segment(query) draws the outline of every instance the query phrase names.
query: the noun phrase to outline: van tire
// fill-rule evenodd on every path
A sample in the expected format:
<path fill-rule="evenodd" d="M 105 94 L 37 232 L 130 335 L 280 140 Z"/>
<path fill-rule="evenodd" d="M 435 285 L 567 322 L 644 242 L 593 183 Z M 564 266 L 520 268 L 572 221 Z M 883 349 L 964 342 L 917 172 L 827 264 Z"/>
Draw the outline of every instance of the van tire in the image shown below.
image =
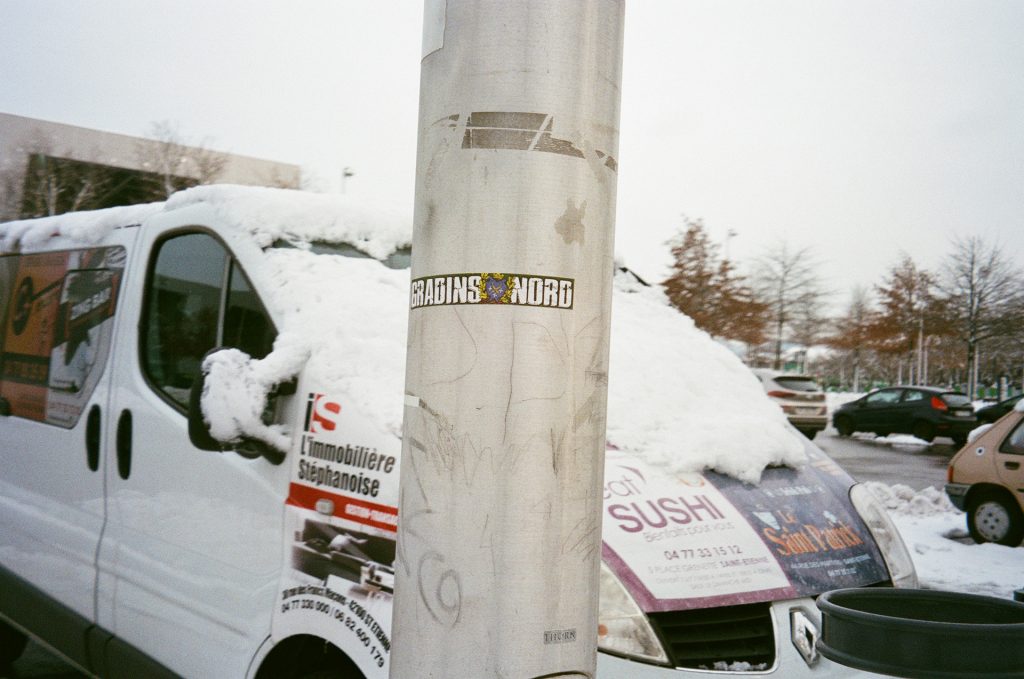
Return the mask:
<path fill-rule="evenodd" d="M 967 526 L 972 539 L 979 544 L 989 542 L 1012 547 L 1019 546 L 1024 539 L 1024 516 L 1015 502 L 1003 492 L 995 491 L 984 491 L 970 500 L 967 515 Z"/>
<path fill-rule="evenodd" d="M 0 671 L 8 669 L 24 652 L 28 640 L 27 636 L 15 628 L 0 620 Z"/>

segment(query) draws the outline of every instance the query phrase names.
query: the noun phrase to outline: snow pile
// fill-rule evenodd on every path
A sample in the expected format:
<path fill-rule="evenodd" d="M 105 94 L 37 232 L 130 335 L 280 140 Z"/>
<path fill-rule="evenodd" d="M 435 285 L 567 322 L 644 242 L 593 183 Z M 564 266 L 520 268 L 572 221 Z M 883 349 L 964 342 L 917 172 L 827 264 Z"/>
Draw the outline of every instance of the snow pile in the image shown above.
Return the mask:
<path fill-rule="evenodd" d="M 931 443 L 908 434 L 891 434 L 884 436 L 880 436 L 872 433 L 864 432 L 858 432 L 852 435 L 855 439 L 881 444 L 890 445 L 896 447 L 930 447 Z"/>
<path fill-rule="evenodd" d="M 388 269 L 375 260 L 314 253 L 298 249 L 271 249 L 266 252 L 267 278 L 280 284 L 268 293 L 267 304 L 279 312 L 283 328 L 296 334 L 309 352 L 308 372 L 333 392 L 343 394 L 359 411 L 371 417 L 379 431 L 400 438 L 404 406 L 405 364 L 408 312 L 409 271 Z M 278 342 L 268 360 L 281 349 Z"/>
<path fill-rule="evenodd" d="M 1009 547 L 993 544 L 975 544 L 967 532 L 965 514 L 955 509 L 943 492 L 932 487 L 916 492 L 904 485 L 889 486 L 879 483 L 867 483 L 868 488 L 888 509 L 913 559 L 921 588 L 954 591 L 1013 599 L 1013 591 L 1024 586 L 1024 547 Z"/>
<path fill-rule="evenodd" d="M 692 320 L 669 306 L 661 289 L 642 287 L 626 277 L 617 277 L 613 300 L 608 413 L 608 440 L 620 448 L 641 455 L 649 462 L 680 473 L 712 469 L 750 483 L 757 483 L 763 470 L 771 464 L 797 465 L 805 460 L 803 437 L 790 427 L 780 408 L 766 396 L 759 380 L 732 352 L 695 327 Z"/>
<path fill-rule="evenodd" d="M 251 235 L 260 247 L 267 248 L 279 239 L 300 247 L 306 247 L 312 242 L 348 243 L 376 259 L 383 259 L 398 248 L 411 244 L 411 217 L 404 212 L 382 205 L 361 203 L 343 195 L 329 194 L 301 193 L 291 190 L 227 185 L 197 187 L 176 193 L 166 202 L 166 210 L 173 210 L 196 204 L 202 204 L 213 209 L 218 218 Z"/>
<path fill-rule="evenodd" d="M 92 245 L 102 240 L 115 228 L 140 223 L 163 208 L 164 203 L 151 203 L 141 205 L 123 206 L 87 212 L 70 213 L 37 219 L 13 221 L 0 225 L 0 252 L 27 252 L 47 244 L 54 238 L 63 237 L 81 245 Z"/>
<path fill-rule="evenodd" d="M 298 374 L 304 368 L 332 393 L 344 394 L 383 433 L 401 437 L 408 305 L 409 272 L 389 269 L 377 262 L 411 241 L 411 219 L 395 209 L 361 203 L 342 196 L 237 186 L 203 186 L 173 195 L 166 205 L 169 210 L 199 204 L 212 208 L 219 220 L 251 236 L 264 250 L 263 270 L 253 276 L 275 282 L 273 289 L 263 291 L 266 303 L 280 323 L 281 333 L 271 353 L 260 362 L 226 352 L 214 354 L 202 405 L 214 437 L 225 442 L 247 436 L 262 440 L 285 452 L 290 448 L 289 431 L 265 426 L 260 419 L 267 393 L 274 385 Z M 352 245 L 375 259 L 362 259 L 333 254 L 315 254 L 308 248 L 315 242 Z M 238 403 L 227 410 L 217 394 L 231 394 Z M 270 247 L 282 240 L 294 247 Z"/>
<path fill-rule="evenodd" d="M 891 486 L 876 482 L 869 482 L 864 484 L 891 514 L 898 514 L 918 516 L 933 516 L 938 514 L 959 513 L 944 492 L 937 490 L 933 487 L 926 488 L 918 492 L 906 485 L 898 484 Z"/>
<path fill-rule="evenodd" d="M 166 203 L 65 216 L 10 225 L 3 231 L 4 243 L 39 244 L 58 234 L 86 243 L 98 242 L 114 226 L 138 222 L 157 212 L 204 205 L 222 222 L 252 238 L 265 252 L 260 271 L 249 271 L 253 279 L 275 281 L 274 289 L 261 291 L 282 332 L 272 352 L 264 360 L 254 360 L 236 351 L 218 352 L 205 363 L 210 377 L 201 403 L 217 439 L 234 442 L 247 435 L 287 451 L 290 432 L 260 422 L 268 390 L 305 368 L 321 383 L 349 398 L 383 432 L 401 436 L 410 272 L 390 270 L 377 261 L 411 242 L 411 218 L 394 209 L 359 204 L 343 196 L 241 186 L 203 186 L 176 193 Z M 805 461 L 803 438 L 791 428 L 781 410 L 767 398 L 757 378 L 731 352 L 694 327 L 692 321 L 669 306 L 661 290 L 644 287 L 628 276 L 619 276 L 614 291 L 607 435 L 612 443 L 670 471 L 699 471 L 710 468 L 754 484 L 768 465 L 796 465 Z M 312 242 L 350 243 L 376 260 L 312 253 Z M 294 247 L 272 247 L 283 241 Z"/>
<path fill-rule="evenodd" d="M 232 187 L 199 187 L 171 197 L 168 208 L 204 203 L 213 207 L 220 219 L 251 234 L 264 247 L 283 238 L 300 249 L 267 248 L 265 278 L 279 282 L 266 301 L 283 319 L 282 329 L 299 335 L 310 356 L 308 370 L 324 383 L 355 400 L 361 412 L 371 413 L 382 432 L 401 435 L 409 274 L 385 268 L 375 261 L 312 253 L 303 249 L 309 241 L 348 242 L 379 259 L 409 242 L 409 221 L 391 211 L 359 207 L 341 197 L 300 194 L 291 191 Z M 805 460 L 802 439 L 789 426 L 782 412 L 765 395 L 759 382 L 737 358 L 669 306 L 662 292 L 633 283 L 626 276 L 618 278 L 614 298 L 608 421 L 610 442 L 674 471 L 697 471 L 710 468 L 754 484 L 768 464 L 797 464 Z M 224 429 L 231 433 L 263 430 L 254 416 L 245 424 L 237 413 Z M 251 415 L 261 412 L 257 401 L 245 411 Z M 259 364 L 246 364 L 246 369 L 260 370 Z M 281 350 L 277 345 L 267 361 Z"/>
<path fill-rule="evenodd" d="M 236 349 L 226 349 L 211 354 L 203 361 L 202 370 L 206 377 L 201 403 L 204 419 L 209 424 L 211 437 L 225 443 L 237 443 L 247 438 L 259 440 L 282 451 L 287 451 L 290 444 L 290 435 L 283 425 L 265 425 L 261 419 L 270 391 L 277 385 L 290 379 L 302 369 L 310 354 L 308 345 L 295 335 L 281 334 L 275 343 L 274 351 L 263 360 L 254 359 Z"/>

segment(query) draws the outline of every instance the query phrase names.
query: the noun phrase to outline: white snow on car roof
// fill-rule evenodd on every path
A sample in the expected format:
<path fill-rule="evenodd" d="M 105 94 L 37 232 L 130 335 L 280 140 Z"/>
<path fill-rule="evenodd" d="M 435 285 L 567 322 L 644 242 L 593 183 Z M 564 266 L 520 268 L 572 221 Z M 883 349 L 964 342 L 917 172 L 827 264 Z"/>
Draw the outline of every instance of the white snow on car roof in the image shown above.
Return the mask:
<path fill-rule="evenodd" d="M 0 252 L 28 251 L 50 244 L 54 238 L 63 238 L 74 244 L 92 244 L 100 241 L 114 228 L 141 223 L 156 214 L 198 204 L 212 208 L 219 221 L 249 234 L 263 248 L 280 239 L 298 245 L 318 241 L 350 244 L 374 258 L 382 259 L 397 249 L 411 244 L 411 218 L 407 213 L 386 205 L 364 203 L 342 195 L 320 194 L 283 189 L 229 185 L 209 185 L 177 192 L 164 202 L 71 213 L 35 219 L 14 221 L 0 225 Z"/>
<path fill-rule="evenodd" d="M 203 186 L 174 194 L 166 203 L 68 215 L 5 225 L 0 233 L 5 242 L 35 247 L 56 236 L 94 244 L 115 226 L 139 222 L 154 214 L 200 204 L 211 207 L 219 221 L 250 235 L 265 251 L 264 270 L 248 272 L 257 280 L 271 281 L 273 289 L 261 291 L 280 326 L 274 351 L 262 361 L 227 355 L 211 362 L 213 384 L 202 405 L 221 440 L 250 435 L 287 450 L 291 433 L 259 423 L 260 400 L 272 384 L 304 367 L 347 397 L 360 400 L 360 412 L 371 413 L 379 430 L 400 437 L 403 403 L 409 272 L 392 270 L 371 259 L 312 254 L 304 246 L 312 241 L 347 242 L 379 260 L 411 241 L 411 219 L 398 209 L 360 204 L 343 196 L 237 186 Z M 673 471 L 715 470 L 755 484 L 767 465 L 796 465 L 804 461 L 803 442 L 740 358 L 696 328 L 690 319 L 669 306 L 660 288 L 645 287 L 628 276 L 617 276 L 613 298 L 607 439 L 614 445 Z M 235 395 L 231 409 L 216 400 L 217 392 Z M 289 241 L 299 249 L 268 248 L 277 240 Z"/>
<path fill-rule="evenodd" d="M 52 244 L 54 239 L 66 239 L 70 244 L 91 245 L 100 241 L 116 228 L 139 223 L 164 209 L 164 203 L 151 203 L 139 205 L 124 206 L 92 211 L 76 212 L 41 218 L 13 221 L 0 224 L 0 253 L 15 252 L 27 252 Z"/>
<path fill-rule="evenodd" d="M 282 189 L 226 185 L 199 186 L 175 194 L 165 203 L 168 211 L 199 203 L 212 207 L 220 220 L 250 234 L 261 247 L 267 247 L 279 239 L 298 244 L 320 241 L 350 244 L 377 259 L 383 259 L 399 248 L 411 244 L 412 220 L 408 213 L 388 205 L 370 204 L 337 194 L 321 194 Z"/>

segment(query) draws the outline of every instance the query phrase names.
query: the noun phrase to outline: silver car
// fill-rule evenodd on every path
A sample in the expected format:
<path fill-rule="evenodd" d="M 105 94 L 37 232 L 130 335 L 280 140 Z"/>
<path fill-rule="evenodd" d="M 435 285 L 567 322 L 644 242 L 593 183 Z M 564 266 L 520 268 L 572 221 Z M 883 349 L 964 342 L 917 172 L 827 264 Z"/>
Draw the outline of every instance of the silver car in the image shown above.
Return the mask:
<path fill-rule="evenodd" d="M 768 396 L 779 404 L 791 424 L 808 438 L 813 439 L 817 433 L 828 425 L 828 410 L 824 394 L 814 377 L 766 369 L 753 369 L 754 373 L 760 380 Z"/>

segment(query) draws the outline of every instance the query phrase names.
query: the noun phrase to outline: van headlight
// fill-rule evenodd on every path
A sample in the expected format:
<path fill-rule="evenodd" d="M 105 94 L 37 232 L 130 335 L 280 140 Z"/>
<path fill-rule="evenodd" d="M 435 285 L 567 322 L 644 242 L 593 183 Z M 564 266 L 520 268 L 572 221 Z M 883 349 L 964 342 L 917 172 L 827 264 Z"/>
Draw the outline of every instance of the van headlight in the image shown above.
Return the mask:
<path fill-rule="evenodd" d="M 856 484 L 850 490 L 851 501 L 872 534 L 889 570 L 894 587 L 911 588 L 918 588 L 918 578 L 910 555 L 896 527 L 882 503 L 864 485 Z"/>
<path fill-rule="evenodd" d="M 598 649 L 648 662 L 669 665 L 669 659 L 652 628 L 646 615 L 640 610 L 635 601 L 608 566 L 602 562 L 600 571 L 598 629 Z"/>

